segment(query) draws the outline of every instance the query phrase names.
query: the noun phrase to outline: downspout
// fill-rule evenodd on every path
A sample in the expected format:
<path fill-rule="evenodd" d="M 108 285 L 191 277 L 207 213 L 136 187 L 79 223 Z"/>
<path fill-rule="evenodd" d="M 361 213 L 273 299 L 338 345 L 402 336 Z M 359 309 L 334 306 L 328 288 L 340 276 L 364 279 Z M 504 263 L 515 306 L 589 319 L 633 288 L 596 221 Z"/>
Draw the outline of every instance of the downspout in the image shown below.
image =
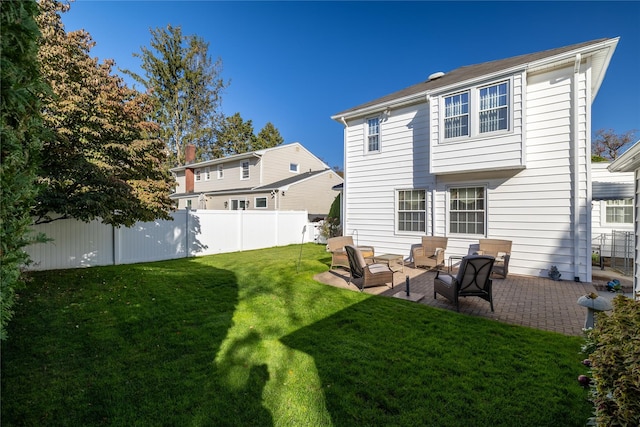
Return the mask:
<path fill-rule="evenodd" d="M 346 145 L 348 125 L 343 115 L 340 119 L 344 126 L 343 133 L 343 164 L 344 168 L 343 187 L 341 199 L 341 234 L 345 236 L 346 228 L 346 204 L 347 196 L 346 198 L 347 186 L 347 167 L 346 169 L 347 161 L 346 163 L 347 155 L 347 149 Z"/>
<path fill-rule="evenodd" d="M 579 114 L 579 102 L 578 98 L 579 92 L 578 82 L 580 69 L 581 55 L 579 52 L 575 58 L 574 66 L 573 87 L 573 112 L 572 116 L 573 153 L 573 222 L 572 227 L 574 251 L 573 250 L 574 277 L 574 281 L 580 282 L 580 237 L 579 233 L 580 219 L 580 199 L 579 195 L 580 187 L 579 178 L 580 180 L 579 159 L 579 126 L 578 122 Z"/>

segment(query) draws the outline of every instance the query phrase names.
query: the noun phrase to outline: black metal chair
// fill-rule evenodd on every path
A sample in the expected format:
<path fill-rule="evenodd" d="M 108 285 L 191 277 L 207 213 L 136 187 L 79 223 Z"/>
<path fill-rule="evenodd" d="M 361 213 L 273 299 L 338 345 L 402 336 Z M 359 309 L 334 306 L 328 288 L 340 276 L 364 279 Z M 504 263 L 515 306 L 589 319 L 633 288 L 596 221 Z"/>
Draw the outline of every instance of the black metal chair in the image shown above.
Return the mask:
<path fill-rule="evenodd" d="M 436 274 L 434 281 L 434 299 L 436 299 L 436 294 L 440 294 L 451 301 L 455 303 L 457 311 L 459 311 L 459 298 L 462 297 L 472 296 L 479 297 L 489 302 L 491 307 L 491 311 L 494 312 L 492 293 L 492 285 L 491 274 L 495 258 L 491 256 L 483 255 L 469 255 L 462 259 L 457 275 L 455 277 L 449 274 L 439 270 Z"/>

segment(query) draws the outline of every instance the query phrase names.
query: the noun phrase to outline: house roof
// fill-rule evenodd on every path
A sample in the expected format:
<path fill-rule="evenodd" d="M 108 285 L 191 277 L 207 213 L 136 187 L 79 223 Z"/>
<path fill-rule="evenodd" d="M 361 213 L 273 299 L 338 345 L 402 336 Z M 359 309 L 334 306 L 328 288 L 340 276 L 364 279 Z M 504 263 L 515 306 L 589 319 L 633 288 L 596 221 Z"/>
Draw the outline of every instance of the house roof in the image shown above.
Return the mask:
<path fill-rule="evenodd" d="M 623 182 L 602 182 L 594 181 L 592 184 L 592 200 L 615 200 L 633 198 L 635 193 L 635 186 L 634 182 L 625 183 Z"/>
<path fill-rule="evenodd" d="M 268 152 L 290 147 L 291 146 L 297 146 L 313 155 L 313 154 L 297 141 L 289 144 L 283 144 L 273 147 L 249 152 L 237 154 L 220 158 L 213 159 L 185 165 L 178 166 L 170 169 L 171 172 L 176 172 L 184 170 L 188 168 L 192 169 L 209 166 L 255 157 L 261 157 Z"/>
<path fill-rule="evenodd" d="M 425 100 L 426 96 L 467 84 L 471 84 L 475 79 L 486 78 L 520 70 L 536 71 L 559 66 L 567 66 L 573 64 L 578 53 L 582 61 L 587 56 L 593 56 L 592 63 L 594 71 L 592 75 L 592 97 L 596 95 L 611 57 L 620 38 L 602 38 L 572 45 L 514 57 L 461 67 L 446 73 L 441 77 L 421 82 L 409 87 L 393 93 L 335 114 L 332 119 L 339 120 L 371 113 L 375 111 Z"/>
<path fill-rule="evenodd" d="M 614 172 L 633 172 L 640 168 L 640 139 L 638 141 L 608 166 L 609 171 Z"/>
<path fill-rule="evenodd" d="M 287 191 L 290 186 L 297 184 L 316 176 L 327 173 L 336 173 L 330 169 L 325 169 L 323 170 L 311 171 L 298 174 L 289 178 L 278 181 L 268 184 L 256 187 L 248 187 L 232 189 L 228 189 L 215 191 L 205 191 L 189 193 L 175 193 L 169 196 L 173 199 L 192 197 L 199 194 L 215 195 L 238 194 L 243 194 L 262 193 L 274 190 Z"/>

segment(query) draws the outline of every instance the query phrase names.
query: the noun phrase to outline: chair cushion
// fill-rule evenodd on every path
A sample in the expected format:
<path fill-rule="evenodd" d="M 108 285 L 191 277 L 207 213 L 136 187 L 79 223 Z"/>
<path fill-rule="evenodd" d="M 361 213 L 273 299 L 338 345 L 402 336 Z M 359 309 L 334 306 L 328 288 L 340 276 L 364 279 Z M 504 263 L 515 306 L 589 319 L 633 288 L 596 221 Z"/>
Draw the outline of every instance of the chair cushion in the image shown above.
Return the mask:
<path fill-rule="evenodd" d="M 387 272 L 389 271 L 389 267 L 387 265 L 383 264 L 370 264 L 368 267 L 369 271 L 374 274 L 383 272 Z"/>
<path fill-rule="evenodd" d="M 438 281 L 442 282 L 442 284 L 449 288 L 453 286 L 453 282 L 454 278 L 450 275 L 445 273 L 446 274 L 439 274 L 437 278 Z"/>

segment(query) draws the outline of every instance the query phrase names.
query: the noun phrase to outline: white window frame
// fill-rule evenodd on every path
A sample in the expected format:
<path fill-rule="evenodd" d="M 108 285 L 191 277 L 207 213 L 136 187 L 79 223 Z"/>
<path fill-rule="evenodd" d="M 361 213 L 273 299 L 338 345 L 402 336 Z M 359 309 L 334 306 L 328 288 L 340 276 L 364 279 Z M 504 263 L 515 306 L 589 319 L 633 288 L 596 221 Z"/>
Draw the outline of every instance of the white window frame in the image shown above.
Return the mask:
<path fill-rule="evenodd" d="M 478 134 L 483 135 L 509 131 L 510 125 L 510 114 L 511 110 L 510 95 L 510 85 L 508 80 L 498 82 L 478 87 Z M 492 129 L 484 131 L 482 129 L 482 114 L 486 112 L 489 113 L 493 111 L 497 111 L 500 110 L 506 110 L 506 117 L 504 119 L 506 126 L 505 128 Z M 495 87 L 498 88 L 504 84 L 506 87 L 506 93 L 502 95 L 498 93 L 497 98 L 499 99 L 504 96 L 506 104 L 490 105 L 483 108 L 481 94 L 483 90 L 488 90 Z"/>
<path fill-rule="evenodd" d="M 209 181 L 211 177 L 211 174 L 210 167 L 205 167 L 204 170 L 204 179 L 205 181 Z"/>
<path fill-rule="evenodd" d="M 246 180 L 250 179 L 250 163 L 247 159 L 247 161 L 241 161 L 240 164 L 240 179 L 242 180 Z M 245 170 L 246 172 L 246 177 L 245 174 Z M 246 169 L 245 167 L 246 164 Z"/>
<path fill-rule="evenodd" d="M 220 165 L 217 165 L 217 179 L 223 179 L 224 177 L 224 169 L 222 164 L 218 164 Z"/>
<path fill-rule="evenodd" d="M 364 127 L 365 141 L 364 141 L 366 153 L 379 153 L 381 150 L 381 134 L 380 129 L 381 121 L 379 116 L 373 116 L 365 119 L 364 123 Z M 371 145 L 372 137 L 375 141 L 375 147 Z M 375 121 L 375 127 L 371 126 Z"/>
<path fill-rule="evenodd" d="M 487 231 L 488 207 L 488 197 L 487 190 L 488 186 L 483 184 L 462 184 L 460 185 L 451 185 L 446 188 L 446 209 L 447 231 L 447 235 L 469 236 L 482 237 L 486 236 Z M 483 200 L 483 205 L 481 209 L 478 209 L 476 205 L 474 209 L 452 209 L 455 200 L 451 197 L 454 190 L 463 190 L 476 189 L 481 187 L 483 194 L 483 198 L 478 200 Z M 482 227 L 482 232 L 476 232 L 460 231 L 459 227 L 454 231 L 454 222 L 452 218 L 454 212 L 465 213 L 475 215 L 481 214 L 480 215 Z M 463 223 L 467 225 L 474 224 L 478 224 L 478 222 L 465 220 L 466 221 L 455 221 L 455 223 L 461 224 Z M 458 202 L 467 198 L 457 197 Z"/>
<path fill-rule="evenodd" d="M 446 95 L 442 97 L 443 110 L 443 140 L 452 140 L 462 138 L 468 138 L 471 134 L 471 127 L 472 123 L 471 112 L 471 90 L 466 90 Z M 448 120 L 454 121 L 459 120 L 463 120 L 466 116 L 466 133 L 463 133 L 447 137 L 446 135 L 447 131 L 446 126 Z M 466 104 L 456 104 L 450 109 L 450 115 L 448 115 L 447 103 L 447 99 L 461 97 L 466 96 Z M 462 105 L 466 106 L 466 111 L 461 107 Z M 456 106 L 461 106 L 457 108 Z"/>
<path fill-rule="evenodd" d="M 632 226 L 634 222 L 634 198 L 623 198 L 625 199 L 606 200 L 603 204 L 602 216 L 604 224 L 616 226 Z M 608 211 L 611 210 L 615 212 L 618 211 L 623 211 L 627 209 L 630 209 L 630 215 L 622 214 L 623 218 L 628 217 L 629 221 L 609 221 Z M 615 203 L 609 204 L 609 202 L 619 202 Z M 619 203 L 626 201 L 628 203 Z M 614 216 L 620 217 L 619 214 Z"/>
<path fill-rule="evenodd" d="M 229 204 L 229 209 L 232 210 L 246 210 L 249 208 L 249 204 L 247 199 L 230 199 Z"/>
<path fill-rule="evenodd" d="M 254 209 L 268 209 L 268 200 L 266 196 L 258 196 L 254 197 Z M 260 206 L 258 202 L 258 200 L 264 200 L 264 206 Z"/>
<path fill-rule="evenodd" d="M 440 141 L 445 143 L 459 141 L 463 141 L 475 138 L 482 138 L 493 137 L 497 135 L 513 132 L 513 89 L 514 81 L 512 77 L 509 77 L 481 83 L 472 87 L 450 92 L 444 93 L 439 96 L 440 119 L 439 120 L 441 128 L 440 135 Z M 481 106 L 480 92 L 486 89 L 502 85 L 506 85 L 506 105 L 497 107 L 494 109 L 506 109 L 506 129 L 491 130 L 481 132 L 480 126 Z M 446 99 L 463 94 L 468 93 L 468 112 L 466 113 L 468 117 L 467 132 L 469 134 L 446 137 L 446 123 L 448 119 L 446 108 Z M 492 109 L 487 109 L 484 111 L 489 111 Z M 463 114 L 458 115 L 460 118 Z"/>
<path fill-rule="evenodd" d="M 195 182 L 200 182 L 202 178 L 201 173 L 201 169 L 199 168 L 194 170 L 194 176 Z"/>
<path fill-rule="evenodd" d="M 299 173 L 299 170 L 300 168 L 298 163 L 295 163 L 291 162 L 289 166 L 289 171 L 293 173 Z"/>
<path fill-rule="evenodd" d="M 394 207 L 395 215 L 395 232 L 399 234 L 425 235 L 427 228 L 427 193 L 427 189 L 419 188 L 400 188 L 395 190 L 395 203 Z M 421 224 L 422 227 L 409 227 L 412 229 L 403 229 L 400 224 Z M 422 191 L 422 200 L 413 196 Z M 410 199 L 401 196 L 408 193 L 411 195 Z M 408 214 L 411 218 L 403 218 L 404 214 Z"/>

